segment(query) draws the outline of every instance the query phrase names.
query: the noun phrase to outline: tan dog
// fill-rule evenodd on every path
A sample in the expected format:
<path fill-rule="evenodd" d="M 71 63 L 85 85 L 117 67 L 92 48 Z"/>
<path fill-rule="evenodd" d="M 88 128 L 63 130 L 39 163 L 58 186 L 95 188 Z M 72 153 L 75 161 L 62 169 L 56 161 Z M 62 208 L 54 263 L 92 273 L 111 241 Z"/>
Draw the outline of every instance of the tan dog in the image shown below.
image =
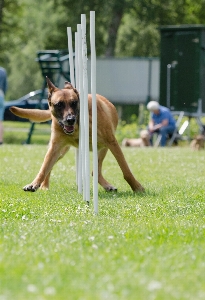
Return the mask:
<path fill-rule="evenodd" d="M 201 134 L 202 135 L 198 135 L 191 141 L 190 146 L 192 150 L 199 150 L 204 149 L 205 137 L 205 136 Z"/>
<path fill-rule="evenodd" d="M 122 146 L 133 147 L 145 147 L 150 146 L 150 136 L 148 130 L 142 130 L 140 133 L 140 138 L 134 139 L 127 139 L 125 138 L 122 142 Z"/>
<path fill-rule="evenodd" d="M 79 141 L 79 96 L 78 92 L 69 82 L 65 82 L 65 87 L 62 89 L 58 89 L 47 77 L 48 89 L 48 98 L 49 110 L 27 109 L 22 109 L 15 107 L 11 107 L 12 113 L 23 118 L 27 118 L 35 122 L 43 122 L 52 119 L 51 136 L 49 147 L 40 170 L 33 182 L 24 187 L 24 191 L 35 192 L 38 188 L 45 189 L 49 189 L 49 179 L 52 168 L 57 161 L 64 156 L 71 146 L 78 147 Z M 117 189 L 105 180 L 102 174 L 102 163 L 109 148 L 115 157 L 123 173 L 125 179 L 131 187 L 133 191 L 144 191 L 144 189 L 140 183 L 136 180 L 130 170 L 119 145 L 114 135 L 114 133 L 118 123 L 118 116 L 115 107 L 104 97 L 100 95 L 96 95 L 97 103 L 97 110 L 98 128 L 97 133 L 98 139 L 97 143 L 98 149 L 98 183 L 107 191 L 112 191 Z M 91 150 L 92 122 L 92 104 L 91 95 L 88 95 L 89 108 L 90 148 Z"/>

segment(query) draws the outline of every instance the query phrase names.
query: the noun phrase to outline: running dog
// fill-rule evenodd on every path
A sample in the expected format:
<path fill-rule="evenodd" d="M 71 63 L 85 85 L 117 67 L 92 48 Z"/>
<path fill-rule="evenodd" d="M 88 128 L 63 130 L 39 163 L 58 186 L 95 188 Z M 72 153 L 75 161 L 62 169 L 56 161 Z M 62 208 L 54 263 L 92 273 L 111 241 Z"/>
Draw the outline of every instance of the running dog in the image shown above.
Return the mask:
<path fill-rule="evenodd" d="M 51 171 L 55 163 L 64 156 L 71 146 L 78 147 L 79 141 L 79 93 L 69 82 L 65 82 L 65 85 L 63 89 L 58 88 L 47 78 L 46 78 L 48 86 L 48 98 L 49 110 L 30 109 L 23 109 L 15 107 L 10 108 L 11 112 L 19 117 L 26 118 L 34 122 L 44 122 L 52 119 L 51 136 L 48 150 L 46 154 L 42 165 L 39 172 L 33 182 L 27 185 L 23 189 L 26 191 L 35 192 L 38 188 L 43 189 L 49 189 L 49 180 Z M 130 170 L 114 134 L 118 123 L 118 116 L 115 107 L 104 97 L 98 94 L 96 95 L 97 105 L 97 136 L 98 158 L 98 183 L 107 191 L 117 191 L 115 187 L 105 180 L 102 174 L 102 164 L 108 150 L 109 149 L 115 157 L 123 173 L 125 179 L 134 192 L 142 192 L 145 190 L 142 186 L 135 178 Z M 89 93 L 88 97 L 90 148 L 91 150 L 92 122 L 92 98 Z"/>

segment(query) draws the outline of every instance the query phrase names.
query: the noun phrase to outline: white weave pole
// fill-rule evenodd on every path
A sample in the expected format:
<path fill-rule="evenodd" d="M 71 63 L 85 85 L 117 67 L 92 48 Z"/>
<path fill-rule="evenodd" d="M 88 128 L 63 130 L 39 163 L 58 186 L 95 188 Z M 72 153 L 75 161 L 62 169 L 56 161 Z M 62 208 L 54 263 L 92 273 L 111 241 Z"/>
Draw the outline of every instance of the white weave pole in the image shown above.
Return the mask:
<path fill-rule="evenodd" d="M 95 11 L 90 11 L 90 33 L 91 55 L 91 83 L 92 105 L 92 138 L 93 160 L 93 193 L 94 209 L 94 213 L 97 214 L 98 212 L 98 159 L 97 138 L 97 113 L 96 92 L 96 59 L 95 38 Z"/>
<path fill-rule="evenodd" d="M 78 32 L 75 32 L 75 72 L 76 84 L 76 88 L 79 92 L 79 73 L 78 58 Z"/>
<path fill-rule="evenodd" d="M 67 28 L 69 53 L 71 82 L 73 86 L 75 86 L 79 92 L 80 96 L 80 108 L 79 147 L 77 169 L 78 177 L 77 175 L 78 192 L 83 194 L 83 198 L 88 204 L 90 200 L 90 166 L 89 143 L 89 120 L 88 97 L 88 88 L 87 65 L 87 55 L 86 32 L 86 17 L 83 13 L 81 16 L 81 24 L 77 24 L 77 33 L 75 33 L 75 76 L 74 73 L 73 60 L 72 37 L 71 28 Z M 98 163 L 97 140 L 97 114 L 96 91 L 96 62 L 95 39 L 95 11 L 90 11 L 90 21 L 91 65 L 91 83 L 92 105 L 92 137 L 93 159 L 93 189 L 94 211 L 96 215 L 98 212 Z"/>
<path fill-rule="evenodd" d="M 86 32 L 86 16 L 85 14 L 81 14 L 81 18 L 82 38 L 82 46 L 83 66 L 83 78 L 84 106 L 84 126 L 85 142 L 84 146 L 85 164 L 85 195 L 84 200 L 88 202 L 90 201 L 90 164 L 89 143 L 89 121 L 88 100 L 88 87 L 87 66 L 87 53 Z"/>
<path fill-rule="evenodd" d="M 68 44 L 69 53 L 69 57 L 70 73 L 71 83 L 73 86 L 74 87 L 76 86 L 75 83 L 74 69 L 73 54 L 72 38 L 72 34 L 71 27 L 67 27 Z"/>
<path fill-rule="evenodd" d="M 81 26 L 79 23 L 77 26 L 77 43 L 78 49 L 77 51 L 78 55 L 76 58 L 78 61 L 78 75 L 76 72 L 77 77 L 79 96 L 80 94 L 80 118 L 79 122 L 80 126 L 79 131 L 79 154 L 78 175 L 78 192 L 81 193 L 83 192 L 83 196 L 85 200 L 85 192 L 83 186 L 85 186 L 85 161 L 84 157 L 83 152 L 85 141 L 84 142 L 85 137 L 84 132 L 84 103 L 83 82 L 83 72 L 82 51 L 82 33 Z"/>
<path fill-rule="evenodd" d="M 78 193 L 81 193 L 82 195 L 82 149 L 80 141 L 81 133 L 81 128 L 79 125 L 79 146 L 77 150 L 77 181 Z M 79 76 L 79 54 L 78 43 L 79 45 L 78 36 L 78 32 L 75 32 L 75 69 L 76 87 L 78 91 L 80 91 Z M 80 120 L 79 123 L 80 125 Z"/>
<path fill-rule="evenodd" d="M 68 46 L 69 53 L 69 57 L 70 73 L 71 85 L 72 83 L 73 87 L 76 87 L 75 81 L 74 68 L 73 53 L 72 38 L 72 34 L 71 27 L 67 27 Z M 75 152 L 76 170 L 76 183 L 78 186 L 78 173 L 79 155 L 79 149 L 77 148 Z"/>

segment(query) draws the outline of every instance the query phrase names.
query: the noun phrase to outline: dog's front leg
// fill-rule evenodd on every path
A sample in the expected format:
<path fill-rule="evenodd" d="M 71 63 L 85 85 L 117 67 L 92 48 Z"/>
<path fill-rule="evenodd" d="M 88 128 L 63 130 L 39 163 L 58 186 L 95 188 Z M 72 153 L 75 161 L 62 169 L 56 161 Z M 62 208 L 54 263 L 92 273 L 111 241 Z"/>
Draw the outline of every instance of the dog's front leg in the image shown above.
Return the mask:
<path fill-rule="evenodd" d="M 47 175 L 44 180 L 41 184 L 40 187 L 40 189 L 44 190 L 48 190 L 49 188 L 49 183 L 51 171 L 47 174 Z M 65 147 L 64 147 L 62 151 L 61 149 L 60 158 L 59 156 L 58 160 L 62 158 L 67 152 L 70 148 L 69 146 Z"/>
<path fill-rule="evenodd" d="M 49 188 L 49 184 L 51 172 L 50 171 L 44 180 L 41 184 L 40 189 L 44 190 L 48 190 Z"/>
<path fill-rule="evenodd" d="M 63 147 L 56 143 L 51 143 L 44 159 L 44 161 L 39 172 L 33 182 L 27 185 L 23 188 L 25 192 L 26 191 L 34 192 L 40 187 L 46 189 L 46 186 L 48 189 L 49 182 L 49 178 L 52 168 L 57 161 L 58 160 L 68 151 L 69 147 Z"/>

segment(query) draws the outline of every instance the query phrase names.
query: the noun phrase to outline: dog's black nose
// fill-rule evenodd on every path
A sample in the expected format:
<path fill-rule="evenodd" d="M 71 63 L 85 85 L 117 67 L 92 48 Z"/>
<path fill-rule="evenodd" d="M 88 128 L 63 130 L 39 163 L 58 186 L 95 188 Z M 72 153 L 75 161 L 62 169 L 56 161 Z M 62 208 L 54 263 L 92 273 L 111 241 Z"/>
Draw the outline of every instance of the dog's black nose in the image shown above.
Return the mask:
<path fill-rule="evenodd" d="M 76 115 L 69 114 L 66 119 L 67 123 L 70 125 L 74 124 L 76 119 L 75 116 Z"/>

